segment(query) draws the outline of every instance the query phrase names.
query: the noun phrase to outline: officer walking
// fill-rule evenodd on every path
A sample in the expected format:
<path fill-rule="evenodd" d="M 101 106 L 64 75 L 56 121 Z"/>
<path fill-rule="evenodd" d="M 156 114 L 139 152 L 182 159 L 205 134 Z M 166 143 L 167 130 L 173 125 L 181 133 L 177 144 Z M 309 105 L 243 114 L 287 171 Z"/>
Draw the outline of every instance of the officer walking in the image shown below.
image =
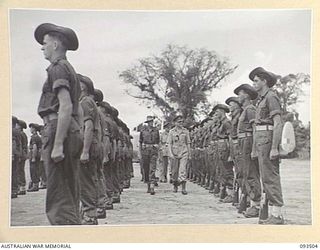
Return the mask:
<path fill-rule="evenodd" d="M 254 123 L 254 145 L 252 155 L 252 157 L 258 157 L 260 173 L 262 180 L 263 189 L 266 193 L 266 197 L 273 205 L 269 218 L 265 221 L 259 221 L 263 224 L 284 224 L 284 221 L 282 208 L 284 204 L 283 200 L 280 177 L 279 166 L 280 168 L 279 149 L 282 131 L 281 108 L 280 101 L 276 94 L 270 89 L 277 83 L 277 76 L 273 73 L 266 70 L 260 67 L 250 71 L 249 78 L 253 81 L 253 85 L 259 95 Z"/>
<path fill-rule="evenodd" d="M 79 107 L 80 87 L 76 72 L 66 58 L 66 54 L 67 50 L 77 50 L 78 46 L 78 39 L 75 33 L 72 29 L 48 23 L 45 23 L 38 26 L 35 31 L 35 39 L 41 44 L 45 59 L 51 63 L 47 70 L 47 79 L 43 85 L 42 92 L 38 108 L 38 114 L 43 120 L 45 125 L 43 135 L 43 153 L 44 163 L 47 174 L 46 213 L 50 223 L 54 225 L 80 224 L 79 203 L 79 160 L 81 152 L 83 139 L 80 133 Z"/>
<path fill-rule="evenodd" d="M 168 142 L 168 137 L 170 128 L 169 127 L 170 124 L 167 121 L 164 125 L 164 131 L 161 133 L 160 138 L 160 148 L 159 152 L 161 159 L 162 157 L 161 163 L 162 161 L 161 167 L 161 171 L 160 182 L 162 182 L 167 183 L 169 159 Z"/>
<path fill-rule="evenodd" d="M 172 162 L 172 174 L 173 178 L 174 192 L 178 192 L 178 187 L 181 183 L 182 187 L 182 194 L 187 196 L 186 186 L 187 164 L 189 159 L 191 159 L 191 148 L 190 146 L 191 142 L 190 138 L 189 131 L 183 127 L 183 118 L 180 114 L 174 118 L 173 122 L 175 123 L 175 127 L 170 130 L 168 138 L 169 152 Z"/>
<path fill-rule="evenodd" d="M 140 149 L 139 147 L 141 157 L 144 175 L 144 180 L 148 186 L 147 192 L 154 196 L 155 192 L 154 188 L 156 181 L 155 175 L 156 169 L 156 165 L 158 154 L 158 150 L 160 139 L 159 130 L 153 126 L 154 117 L 148 115 L 145 123 L 149 124 L 140 132 L 140 137 L 139 141 L 140 145 Z"/>

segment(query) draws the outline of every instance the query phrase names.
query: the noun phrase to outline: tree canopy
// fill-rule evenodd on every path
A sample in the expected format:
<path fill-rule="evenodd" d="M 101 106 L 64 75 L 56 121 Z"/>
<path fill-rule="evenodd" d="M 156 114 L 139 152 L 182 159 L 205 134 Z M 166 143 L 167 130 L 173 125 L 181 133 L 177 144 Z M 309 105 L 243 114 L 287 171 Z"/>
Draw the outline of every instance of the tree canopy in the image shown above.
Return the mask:
<path fill-rule="evenodd" d="M 198 114 L 210 111 L 210 105 L 207 99 L 207 94 L 221 83 L 221 81 L 234 72 L 237 66 L 232 66 L 227 58 L 222 58 L 214 51 L 210 51 L 204 48 L 196 49 L 191 49 L 185 46 L 169 45 L 158 55 L 153 55 L 149 57 L 138 59 L 136 63 L 130 68 L 123 71 L 119 75 L 123 82 L 128 84 L 127 93 L 132 96 L 148 104 L 159 108 L 168 121 L 178 112 L 187 120 L 193 121 Z"/>

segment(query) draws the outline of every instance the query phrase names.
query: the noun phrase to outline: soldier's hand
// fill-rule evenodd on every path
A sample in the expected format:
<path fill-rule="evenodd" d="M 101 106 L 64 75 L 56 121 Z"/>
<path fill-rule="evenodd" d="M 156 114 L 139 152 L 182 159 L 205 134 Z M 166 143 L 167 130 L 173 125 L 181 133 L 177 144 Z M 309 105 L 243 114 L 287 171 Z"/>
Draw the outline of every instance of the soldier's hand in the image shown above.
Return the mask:
<path fill-rule="evenodd" d="M 59 146 L 54 146 L 52 151 L 51 156 L 52 160 L 57 163 L 58 162 L 62 161 L 64 159 L 63 146 L 63 145 Z"/>
<path fill-rule="evenodd" d="M 103 159 L 103 166 L 106 166 L 109 161 L 109 157 L 107 156 L 106 155 Z"/>
<path fill-rule="evenodd" d="M 278 149 L 271 149 L 270 154 L 270 160 L 274 160 L 279 158 L 279 153 Z"/>
<path fill-rule="evenodd" d="M 258 158 L 258 156 L 255 150 L 251 152 L 251 159 L 253 159 L 253 160 L 257 158 Z"/>
<path fill-rule="evenodd" d="M 31 162 L 36 162 L 36 160 L 37 159 L 33 158 L 32 157 Z"/>
<path fill-rule="evenodd" d="M 89 161 L 89 153 L 83 152 L 82 153 L 80 157 L 80 162 L 84 164 L 88 163 Z"/>

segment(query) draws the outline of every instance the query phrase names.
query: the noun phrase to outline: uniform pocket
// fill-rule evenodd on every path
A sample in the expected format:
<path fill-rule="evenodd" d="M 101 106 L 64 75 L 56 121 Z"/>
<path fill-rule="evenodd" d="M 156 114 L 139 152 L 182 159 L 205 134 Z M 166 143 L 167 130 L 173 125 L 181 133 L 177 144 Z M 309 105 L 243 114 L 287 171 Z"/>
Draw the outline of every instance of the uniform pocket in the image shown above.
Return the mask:
<path fill-rule="evenodd" d="M 256 141 L 256 145 L 258 146 L 262 146 L 266 144 L 268 144 L 272 142 L 272 137 L 268 135 L 264 134 L 260 134 L 260 135 L 258 134 L 255 139 Z"/>

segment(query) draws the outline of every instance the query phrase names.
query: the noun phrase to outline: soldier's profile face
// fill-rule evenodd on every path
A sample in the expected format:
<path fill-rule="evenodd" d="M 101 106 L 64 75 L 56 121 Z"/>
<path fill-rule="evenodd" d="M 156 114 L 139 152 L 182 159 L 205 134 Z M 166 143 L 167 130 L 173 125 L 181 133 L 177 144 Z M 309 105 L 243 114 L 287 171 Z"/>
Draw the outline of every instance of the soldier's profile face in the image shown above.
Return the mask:
<path fill-rule="evenodd" d="M 255 76 L 253 80 L 253 87 L 258 91 L 260 91 L 266 83 L 266 81 L 257 76 Z"/>
<path fill-rule="evenodd" d="M 47 33 L 44 37 L 43 44 L 41 49 L 43 52 L 45 59 L 49 60 L 51 59 L 54 52 L 55 44 L 54 38 L 53 40 Z"/>
<path fill-rule="evenodd" d="M 240 90 L 238 94 L 238 96 L 240 103 L 243 103 L 244 101 L 247 97 L 247 95 L 245 91 L 241 90 Z"/>

